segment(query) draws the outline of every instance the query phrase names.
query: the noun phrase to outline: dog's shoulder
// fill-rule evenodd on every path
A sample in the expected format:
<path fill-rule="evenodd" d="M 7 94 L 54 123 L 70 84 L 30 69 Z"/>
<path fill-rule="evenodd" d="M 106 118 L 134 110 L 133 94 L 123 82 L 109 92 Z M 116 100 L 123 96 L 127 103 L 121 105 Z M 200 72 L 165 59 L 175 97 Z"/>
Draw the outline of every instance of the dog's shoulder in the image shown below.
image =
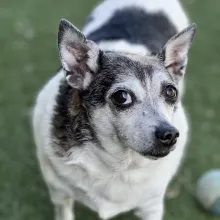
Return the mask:
<path fill-rule="evenodd" d="M 53 115 L 55 106 L 56 106 L 56 100 L 59 90 L 60 85 L 63 81 L 64 77 L 62 69 L 60 69 L 41 89 L 37 95 L 37 96 L 32 115 L 32 123 L 35 141 L 36 141 L 38 147 L 48 147 L 49 144 L 50 146 L 51 139 L 50 141 L 51 135 L 50 136 L 51 125 L 51 119 Z"/>
<path fill-rule="evenodd" d="M 95 138 L 93 131 L 91 127 L 88 122 L 88 116 L 85 109 L 80 104 L 81 100 L 78 91 L 71 88 L 68 84 L 65 79 L 65 71 L 61 68 L 49 81 L 41 90 L 38 95 L 37 98 L 33 114 L 33 125 L 35 136 L 38 137 L 44 137 L 43 141 L 48 142 L 47 146 L 50 146 L 55 153 L 59 156 L 63 156 L 67 153 L 70 148 L 74 147 L 78 147 L 82 145 L 86 142 L 93 142 Z M 37 142 L 39 138 L 36 138 Z"/>

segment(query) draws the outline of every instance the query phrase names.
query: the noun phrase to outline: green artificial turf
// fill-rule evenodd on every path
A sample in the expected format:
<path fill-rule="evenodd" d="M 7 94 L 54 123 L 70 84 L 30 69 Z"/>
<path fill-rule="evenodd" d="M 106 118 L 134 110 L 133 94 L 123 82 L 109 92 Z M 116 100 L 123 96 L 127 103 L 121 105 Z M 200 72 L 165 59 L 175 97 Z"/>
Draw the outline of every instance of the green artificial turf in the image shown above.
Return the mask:
<path fill-rule="evenodd" d="M 70 20 L 80 28 L 86 16 L 98 0 L 1 0 L 0 7 L 0 101 L 0 220 L 45 220 L 52 219 L 52 207 L 49 201 L 48 193 L 40 174 L 35 157 L 35 149 L 32 138 L 29 116 L 34 99 L 38 90 L 57 69 L 60 65 L 56 43 L 56 36 L 59 20 L 64 17 Z M 198 24 L 198 29 L 193 48 L 190 54 L 189 65 L 186 81 L 186 95 L 184 100 L 191 123 L 191 139 L 186 158 L 178 176 L 173 183 L 169 190 L 166 202 L 166 211 L 165 220 L 213 220 L 218 219 L 202 211 L 193 199 L 196 180 L 207 170 L 214 168 L 220 168 L 220 60 L 220 27 L 219 23 L 220 15 L 220 1 L 196 0 L 185 0 L 184 5 L 192 20 Z M 84 207 L 76 205 L 77 220 L 98 219 L 96 215 Z M 121 216 L 115 219 L 135 219 L 131 213 Z"/>

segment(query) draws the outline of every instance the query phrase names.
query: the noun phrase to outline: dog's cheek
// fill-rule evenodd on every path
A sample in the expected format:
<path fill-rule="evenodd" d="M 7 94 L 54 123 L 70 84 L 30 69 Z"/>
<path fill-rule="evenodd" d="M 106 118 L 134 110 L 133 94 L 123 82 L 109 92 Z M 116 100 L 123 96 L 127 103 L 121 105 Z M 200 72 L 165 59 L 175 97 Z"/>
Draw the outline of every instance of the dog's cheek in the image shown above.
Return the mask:
<path fill-rule="evenodd" d="M 108 136 L 112 135 L 112 134 L 114 130 L 114 126 L 112 122 L 112 117 L 113 117 L 111 112 L 107 105 L 101 108 L 97 108 L 91 112 L 91 116 L 90 116 L 93 126 L 94 127 L 97 134 L 105 135 Z"/>

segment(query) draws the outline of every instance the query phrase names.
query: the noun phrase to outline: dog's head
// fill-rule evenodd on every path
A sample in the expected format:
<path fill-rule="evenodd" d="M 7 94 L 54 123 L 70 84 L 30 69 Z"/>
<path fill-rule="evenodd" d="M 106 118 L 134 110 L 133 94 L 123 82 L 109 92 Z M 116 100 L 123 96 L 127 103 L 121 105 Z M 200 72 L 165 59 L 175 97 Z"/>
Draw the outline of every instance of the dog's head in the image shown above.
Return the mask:
<path fill-rule="evenodd" d="M 141 56 L 133 54 L 110 52 L 102 52 L 95 43 L 85 38 L 85 36 L 70 23 L 65 20 L 61 20 L 59 30 L 58 39 L 58 43 L 61 60 L 63 67 L 66 71 L 66 80 L 70 86 L 78 91 L 82 97 L 82 104 L 86 108 L 93 127 L 101 143 L 104 145 L 104 140 L 124 148 L 130 148 L 143 155 L 153 158 L 159 158 L 167 155 L 174 147 L 180 134 L 176 128 L 172 125 L 172 119 L 179 104 L 182 91 L 181 87 L 187 63 L 187 55 L 193 39 L 195 31 L 195 25 L 193 24 L 169 40 L 160 53 L 149 56 Z"/>

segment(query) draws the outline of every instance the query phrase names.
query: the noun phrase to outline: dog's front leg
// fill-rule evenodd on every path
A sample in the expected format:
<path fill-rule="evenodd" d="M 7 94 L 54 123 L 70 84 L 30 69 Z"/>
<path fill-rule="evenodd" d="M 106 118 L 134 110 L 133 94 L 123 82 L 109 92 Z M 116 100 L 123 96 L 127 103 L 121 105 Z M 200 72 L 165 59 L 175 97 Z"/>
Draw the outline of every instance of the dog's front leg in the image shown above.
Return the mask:
<path fill-rule="evenodd" d="M 45 181 L 49 190 L 50 197 L 54 207 L 55 211 L 55 220 L 74 220 L 73 206 L 74 204 L 74 196 L 67 192 L 68 191 L 57 174 L 57 173 L 48 158 L 43 153 L 39 152 L 38 153 L 38 157 L 42 173 Z"/>
<path fill-rule="evenodd" d="M 54 204 L 55 212 L 55 220 L 74 220 L 74 215 L 72 210 L 73 206 L 73 200 L 71 199 L 66 199 L 66 201 L 61 204 Z"/>
<path fill-rule="evenodd" d="M 149 206 L 150 205 L 141 205 L 137 210 L 135 214 L 142 220 L 162 220 L 163 218 L 163 201 L 159 201 L 154 204 Z"/>

